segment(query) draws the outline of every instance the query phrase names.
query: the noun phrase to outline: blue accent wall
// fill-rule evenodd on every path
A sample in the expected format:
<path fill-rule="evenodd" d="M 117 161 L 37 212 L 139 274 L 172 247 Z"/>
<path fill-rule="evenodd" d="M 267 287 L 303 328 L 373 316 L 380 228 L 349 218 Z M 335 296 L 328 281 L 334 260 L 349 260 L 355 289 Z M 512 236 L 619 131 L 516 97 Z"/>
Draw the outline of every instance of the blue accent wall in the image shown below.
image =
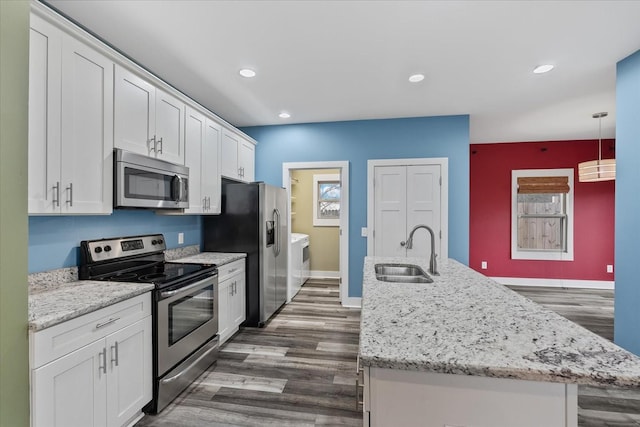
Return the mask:
<path fill-rule="evenodd" d="M 201 227 L 202 222 L 200 216 L 174 216 L 156 215 L 153 211 L 143 210 L 117 210 L 110 216 L 34 216 L 29 218 L 29 273 L 44 271 L 66 267 L 77 266 L 79 262 L 79 245 L 82 240 L 87 240 L 145 234 L 162 233 L 165 237 L 167 247 L 172 248 L 191 245 L 201 245 Z M 184 245 L 178 245 L 178 232 L 184 233 Z"/>
<path fill-rule="evenodd" d="M 366 238 L 360 237 L 360 229 L 367 226 L 367 159 L 380 159 L 444 157 L 449 158 L 449 256 L 467 265 L 469 250 L 469 115 L 457 116 L 429 117 L 318 123 L 254 127 L 243 128 L 244 132 L 256 139 L 259 143 L 256 148 L 256 179 L 275 185 L 282 185 L 282 163 L 289 162 L 350 161 L 349 264 L 349 297 L 361 297 L 363 260 L 366 255 Z"/>
<path fill-rule="evenodd" d="M 616 153 L 617 169 L 615 203 L 615 263 L 616 269 L 614 325 L 614 340 L 616 344 L 640 356 L 640 262 L 638 262 L 638 248 L 640 244 L 640 222 L 637 217 L 640 210 L 640 199 L 638 192 L 640 181 L 640 169 L 637 164 L 640 157 L 640 50 L 617 64 L 616 111 Z"/>

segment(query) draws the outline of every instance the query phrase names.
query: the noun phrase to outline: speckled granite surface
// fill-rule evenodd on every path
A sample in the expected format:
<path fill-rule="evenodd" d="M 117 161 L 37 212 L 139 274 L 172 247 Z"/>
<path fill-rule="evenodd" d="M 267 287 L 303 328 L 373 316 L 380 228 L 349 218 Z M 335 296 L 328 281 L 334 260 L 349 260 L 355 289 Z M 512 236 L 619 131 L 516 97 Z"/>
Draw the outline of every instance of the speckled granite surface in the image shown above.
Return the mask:
<path fill-rule="evenodd" d="M 191 256 L 174 260 L 176 262 L 190 263 L 199 264 L 215 264 L 218 266 L 224 265 L 239 259 L 246 258 L 246 253 L 230 253 L 208 252 L 204 252 Z"/>
<path fill-rule="evenodd" d="M 28 275 L 29 293 L 31 295 L 37 294 L 43 292 L 49 291 L 58 287 L 63 283 L 73 282 L 78 280 L 78 267 L 71 267 L 69 268 L 64 268 L 43 272 L 33 273 Z"/>
<path fill-rule="evenodd" d="M 386 258 L 367 257 L 365 260 L 359 357 L 363 366 L 551 382 L 640 387 L 640 358 L 572 322 L 453 260 L 438 261 L 440 276 L 435 276 L 433 284 L 413 284 L 380 282 L 375 278 L 374 265 L 380 262 L 414 263 L 428 271 L 428 262 L 420 259 Z"/>
<path fill-rule="evenodd" d="M 165 250 L 165 261 L 172 261 L 197 254 L 201 251 L 199 245 L 191 245 L 189 246 Z"/>
<path fill-rule="evenodd" d="M 47 328 L 82 315 L 136 296 L 153 289 L 154 284 L 98 281 L 78 281 L 66 283 L 51 284 L 47 291 L 29 295 L 28 304 L 28 314 L 29 330 L 36 331 Z"/>

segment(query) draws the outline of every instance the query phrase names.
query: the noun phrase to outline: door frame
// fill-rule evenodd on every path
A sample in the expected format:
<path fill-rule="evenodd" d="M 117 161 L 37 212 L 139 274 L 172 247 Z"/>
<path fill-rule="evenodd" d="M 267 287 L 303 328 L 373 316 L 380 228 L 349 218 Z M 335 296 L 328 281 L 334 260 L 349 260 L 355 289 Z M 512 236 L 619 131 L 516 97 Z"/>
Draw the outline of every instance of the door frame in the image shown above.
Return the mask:
<path fill-rule="evenodd" d="M 340 223 L 339 228 L 340 232 L 339 243 L 339 274 L 340 284 L 339 288 L 341 305 L 346 306 L 359 306 L 358 302 L 360 298 L 350 298 L 348 293 L 349 285 L 349 173 L 349 161 L 321 161 L 319 162 L 301 162 L 283 163 L 282 172 L 283 170 L 283 186 L 287 191 L 288 206 L 291 206 L 291 190 L 290 182 L 292 170 L 307 169 L 336 169 L 340 170 L 341 190 Z M 287 216 L 288 226 L 288 234 L 287 243 L 289 247 L 288 256 L 288 266 L 287 295 L 291 286 L 290 281 L 292 277 L 291 266 L 291 215 L 289 211 Z"/>
<path fill-rule="evenodd" d="M 374 239 L 367 236 L 373 236 L 375 229 L 375 194 L 374 189 L 375 167 L 386 166 L 413 166 L 436 165 L 440 166 L 441 174 L 441 191 L 440 210 L 441 226 L 440 259 L 444 259 L 448 258 L 448 158 L 411 158 L 407 159 L 380 159 L 368 160 L 367 165 L 367 226 L 366 230 L 367 238 L 367 256 L 374 256 Z"/>

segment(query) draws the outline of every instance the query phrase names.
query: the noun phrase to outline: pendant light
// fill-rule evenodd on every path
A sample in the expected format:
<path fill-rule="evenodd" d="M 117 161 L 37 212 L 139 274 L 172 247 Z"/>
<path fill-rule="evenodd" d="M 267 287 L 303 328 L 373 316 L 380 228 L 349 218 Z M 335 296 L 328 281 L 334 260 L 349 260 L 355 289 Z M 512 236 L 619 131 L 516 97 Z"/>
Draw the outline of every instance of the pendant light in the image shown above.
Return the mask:
<path fill-rule="evenodd" d="M 597 118 L 599 121 L 599 142 L 598 159 L 596 160 L 579 163 L 578 168 L 579 182 L 591 182 L 615 180 L 616 174 L 616 159 L 602 159 L 601 147 L 602 143 L 602 137 L 601 124 L 602 118 L 607 116 L 608 112 L 600 112 L 592 115 L 593 118 Z"/>

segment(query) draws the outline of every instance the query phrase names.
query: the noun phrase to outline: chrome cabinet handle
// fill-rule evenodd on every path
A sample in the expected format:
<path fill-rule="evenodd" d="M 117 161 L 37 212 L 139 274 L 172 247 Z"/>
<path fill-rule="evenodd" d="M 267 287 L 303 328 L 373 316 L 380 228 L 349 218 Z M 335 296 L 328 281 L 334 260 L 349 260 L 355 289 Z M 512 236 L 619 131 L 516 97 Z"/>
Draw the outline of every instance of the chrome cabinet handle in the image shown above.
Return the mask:
<path fill-rule="evenodd" d="M 98 329 L 99 329 L 115 322 L 121 318 L 117 317 L 115 318 L 111 318 L 108 320 L 104 322 L 96 324 L 95 328 Z"/>
<path fill-rule="evenodd" d="M 73 205 L 73 184 L 71 183 L 68 185 L 70 186 L 65 189 L 69 191 L 69 196 L 66 202 L 67 203 L 68 203 L 71 208 Z"/>
<path fill-rule="evenodd" d="M 159 154 L 163 154 L 163 139 L 162 137 L 158 139 L 157 143 L 160 147 L 158 151 L 157 149 L 156 152 Z"/>
<path fill-rule="evenodd" d="M 202 200 L 203 204 L 203 210 L 206 210 L 207 209 L 206 204 L 206 198 L 205 196 Z"/>
<path fill-rule="evenodd" d="M 154 151 L 155 153 L 156 149 L 156 137 L 155 134 L 152 138 L 148 139 L 147 144 L 148 144 L 148 148 L 149 152 Z M 151 142 L 153 142 L 153 147 L 150 146 Z"/>
<path fill-rule="evenodd" d="M 209 196 L 206 197 L 207 201 L 207 210 L 210 210 L 211 209 L 210 198 Z"/>
<path fill-rule="evenodd" d="M 110 361 L 112 364 L 112 366 L 115 362 L 115 366 L 119 366 L 119 358 L 118 353 L 119 355 L 118 348 L 118 343 L 117 340 L 113 346 L 111 346 L 111 357 Z M 115 354 L 115 359 L 114 356 L 114 352 Z"/>
<path fill-rule="evenodd" d="M 356 405 L 355 409 L 358 411 L 362 409 L 362 405 L 364 405 L 364 370 L 360 367 L 358 362 L 357 366 L 356 379 L 356 390 L 355 388 Z M 362 388 L 362 394 L 359 392 Z M 360 396 L 363 396 L 361 401 Z"/>
<path fill-rule="evenodd" d="M 58 207 L 60 206 L 60 182 L 58 181 L 55 186 L 52 187 L 55 191 L 54 195 L 53 204 Z"/>
<path fill-rule="evenodd" d="M 405 247 L 406 243 L 405 241 L 401 241 L 400 244 L 402 247 Z"/>
<path fill-rule="evenodd" d="M 103 348 L 103 352 L 102 350 L 99 354 L 99 358 L 101 359 L 101 361 L 99 360 L 99 372 L 101 369 L 104 374 L 108 373 L 107 372 L 106 359 L 106 348 Z"/>

